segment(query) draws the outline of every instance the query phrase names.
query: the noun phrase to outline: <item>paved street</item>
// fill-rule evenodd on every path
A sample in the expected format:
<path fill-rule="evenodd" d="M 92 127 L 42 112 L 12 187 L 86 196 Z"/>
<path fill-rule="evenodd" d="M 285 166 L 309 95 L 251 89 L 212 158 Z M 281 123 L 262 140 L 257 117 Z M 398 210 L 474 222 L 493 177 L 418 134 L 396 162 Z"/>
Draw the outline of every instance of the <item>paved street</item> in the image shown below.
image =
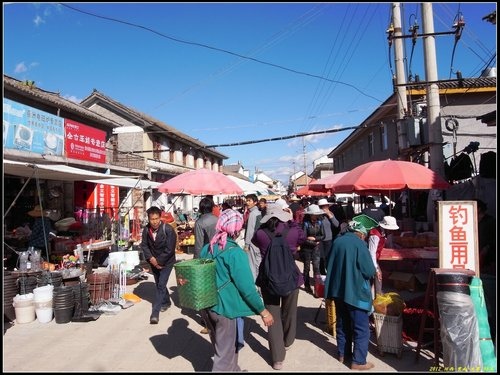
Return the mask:
<path fill-rule="evenodd" d="M 159 325 L 150 325 L 149 320 L 154 284 L 152 277 L 137 284 L 127 286 L 127 290 L 141 297 L 142 301 L 127 309 L 120 310 L 116 316 L 101 315 L 97 320 L 83 323 L 72 322 L 58 325 L 54 320 L 44 324 L 36 321 L 24 324 L 4 323 L 3 352 L 3 372 L 184 372 L 209 371 L 211 367 L 212 348 L 208 335 L 201 334 L 199 320 L 194 311 L 179 308 L 174 271 L 168 283 L 175 306 L 160 315 Z M 343 372 L 351 370 L 335 359 L 336 340 L 326 332 L 326 314 L 323 306 L 315 323 L 315 316 L 322 301 L 301 290 L 299 295 L 298 330 L 296 342 L 287 353 L 283 368 L 284 372 Z M 258 317 L 247 318 L 245 325 L 245 347 L 241 350 L 239 360 L 241 368 L 253 372 L 265 372 L 274 371 L 271 366 L 265 328 Z M 387 372 L 416 372 L 429 371 L 434 362 L 432 354 L 424 350 L 419 360 L 415 361 L 415 343 L 404 343 L 401 359 L 391 353 L 379 354 L 373 332 L 368 360 L 375 364 L 374 371 Z M 189 259 L 190 255 L 180 254 L 177 259 Z"/>

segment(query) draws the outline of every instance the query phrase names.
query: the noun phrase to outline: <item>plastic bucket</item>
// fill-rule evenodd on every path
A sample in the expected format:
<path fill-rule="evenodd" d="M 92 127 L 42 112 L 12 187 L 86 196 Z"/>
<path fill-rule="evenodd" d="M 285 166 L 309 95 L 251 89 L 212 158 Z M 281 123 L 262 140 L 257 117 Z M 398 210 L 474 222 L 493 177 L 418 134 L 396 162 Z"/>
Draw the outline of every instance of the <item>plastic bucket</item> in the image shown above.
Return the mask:
<path fill-rule="evenodd" d="M 33 322 L 35 319 L 35 308 L 32 302 L 31 305 L 27 306 L 20 307 L 15 304 L 14 305 L 15 310 L 16 322 L 20 324 Z"/>
<path fill-rule="evenodd" d="M 53 308 L 51 307 L 49 308 L 35 308 L 36 316 L 37 320 L 41 323 L 48 323 L 52 321 L 53 315 Z"/>
<path fill-rule="evenodd" d="M 29 292 L 29 294 L 16 295 L 13 299 L 14 307 L 20 307 L 18 308 L 33 306 L 34 298 L 33 294 Z"/>
<path fill-rule="evenodd" d="M 470 295 L 470 290 L 469 286 L 472 280 L 472 276 L 467 274 L 449 272 L 451 273 L 446 273 L 436 274 L 437 284 L 436 283 L 437 291 L 448 292 L 453 292 Z"/>
<path fill-rule="evenodd" d="M 35 309 L 48 309 L 48 308 L 52 309 L 53 307 L 53 301 L 51 298 L 50 300 L 40 301 L 35 301 L 34 303 Z"/>
<path fill-rule="evenodd" d="M 73 316 L 74 308 L 73 306 L 69 308 L 62 308 L 58 309 L 58 308 L 54 309 L 54 314 L 56 323 L 60 324 L 69 323 Z"/>
<path fill-rule="evenodd" d="M 33 291 L 35 303 L 37 301 L 41 301 L 52 300 L 54 287 L 53 285 L 46 285 L 34 289 Z"/>

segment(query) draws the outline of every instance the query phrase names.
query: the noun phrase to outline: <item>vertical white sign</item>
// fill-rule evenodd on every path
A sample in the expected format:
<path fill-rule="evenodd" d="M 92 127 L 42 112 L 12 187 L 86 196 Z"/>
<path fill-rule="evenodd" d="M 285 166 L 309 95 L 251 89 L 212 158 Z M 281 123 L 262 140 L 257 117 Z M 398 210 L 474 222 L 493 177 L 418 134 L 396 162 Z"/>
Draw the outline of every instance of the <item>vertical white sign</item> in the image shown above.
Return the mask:
<path fill-rule="evenodd" d="M 479 260 L 478 241 L 477 218 L 477 205 L 475 201 L 439 201 L 439 267 L 449 269 L 468 269 L 474 271 L 477 276 L 479 276 Z"/>

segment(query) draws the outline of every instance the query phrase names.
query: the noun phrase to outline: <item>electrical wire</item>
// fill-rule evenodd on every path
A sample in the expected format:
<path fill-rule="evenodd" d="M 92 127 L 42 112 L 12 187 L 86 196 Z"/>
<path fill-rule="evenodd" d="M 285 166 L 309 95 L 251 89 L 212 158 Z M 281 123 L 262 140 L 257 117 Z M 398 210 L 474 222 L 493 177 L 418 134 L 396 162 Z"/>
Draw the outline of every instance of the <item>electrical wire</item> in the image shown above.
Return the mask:
<path fill-rule="evenodd" d="M 150 28 L 129 22 L 116 19 L 110 17 L 102 16 L 75 8 L 63 3 L 57 3 L 77 12 L 83 13 L 93 17 L 99 18 L 114 22 L 120 23 L 145 30 L 158 35 L 162 37 L 176 42 L 209 49 L 215 51 L 224 53 L 244 59 L 283 70 L 293 73 L 319 79 L 338 84 L 344 85 L 351 88 L 365 96 L 379 102 L 383 102 L 384 101 L 366 93 L 352 84 L 340 81 L 333 80 L 328 78 L 294 69 L 248 56 L 243 55 L 235 52 L 201 43 L 184 40 L 166 35 Z"/>

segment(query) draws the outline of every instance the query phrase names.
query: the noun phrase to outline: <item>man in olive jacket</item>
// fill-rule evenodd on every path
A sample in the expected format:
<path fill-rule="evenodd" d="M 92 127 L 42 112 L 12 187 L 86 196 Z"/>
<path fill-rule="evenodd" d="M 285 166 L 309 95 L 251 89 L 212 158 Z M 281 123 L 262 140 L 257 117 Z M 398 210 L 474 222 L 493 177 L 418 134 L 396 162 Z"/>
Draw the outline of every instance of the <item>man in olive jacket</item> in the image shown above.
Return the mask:
<path fill-rule="evenodd" d="M 170 296 L 167 287 L 167 283 L 175 262 L 176 234 L 172 226 L 161 222 L 161 210 L 157 207 L 152 207 L 147 210 L 149 224 L 143 229 L 142 236 L 142 241 L 140 246 L 145 258 L 151 264 L 151 270 L 155 280 L 156 290 L 156 295 L 152 305 L 152 312 L 150 318 L 150 324 L 158 324 L 160 311 L 166 311 L 171 305 Z"/>

